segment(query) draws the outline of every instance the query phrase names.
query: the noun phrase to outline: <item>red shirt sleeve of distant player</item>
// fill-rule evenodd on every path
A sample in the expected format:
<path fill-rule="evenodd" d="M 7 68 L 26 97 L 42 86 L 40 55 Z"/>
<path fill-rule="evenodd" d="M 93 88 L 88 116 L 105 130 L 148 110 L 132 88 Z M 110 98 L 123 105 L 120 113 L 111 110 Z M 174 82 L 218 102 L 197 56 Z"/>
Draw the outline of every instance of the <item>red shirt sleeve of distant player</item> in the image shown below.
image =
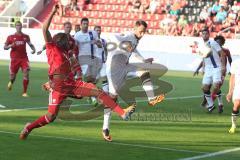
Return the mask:
<path fill-rule="evenodd" d="M 8 45 L 12 43 L 12 36 L 8 36 L 6 42 L 4 43 Z"/>

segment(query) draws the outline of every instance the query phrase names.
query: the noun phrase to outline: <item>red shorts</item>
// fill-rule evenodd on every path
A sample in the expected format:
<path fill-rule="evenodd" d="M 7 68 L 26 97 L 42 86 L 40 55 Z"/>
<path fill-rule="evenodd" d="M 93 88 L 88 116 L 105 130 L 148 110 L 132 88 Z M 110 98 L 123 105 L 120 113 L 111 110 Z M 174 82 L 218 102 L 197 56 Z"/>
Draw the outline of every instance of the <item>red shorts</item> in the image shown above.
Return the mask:
<path fill-rule="evenodd" d="M 17 74 L 20 67 L 22 70 L 22 71 L 29 70 L 30 70 L 29 62 L 28 58 L 23 58 L 21 59 L 11 59 L 10 65 L 9 68 L 10 74 Z"/>
<path fill-rule="evenodd" d="M 91 92 L 95 89 L 97 89 L 97 88 L 94 84 L 81 81 L 66 81 L 60 86 L 64 86 L 59 90 L 57 89 L 50 92 L 49 97 L 49 101 L 48 112 L 52 113 L 53 114 L 57 114 L 58 111 L 60 106 L 64 100 L 68 97 L 74 97 L 78 98 L 83 97 L 87 97 L 91 96 Z"/>

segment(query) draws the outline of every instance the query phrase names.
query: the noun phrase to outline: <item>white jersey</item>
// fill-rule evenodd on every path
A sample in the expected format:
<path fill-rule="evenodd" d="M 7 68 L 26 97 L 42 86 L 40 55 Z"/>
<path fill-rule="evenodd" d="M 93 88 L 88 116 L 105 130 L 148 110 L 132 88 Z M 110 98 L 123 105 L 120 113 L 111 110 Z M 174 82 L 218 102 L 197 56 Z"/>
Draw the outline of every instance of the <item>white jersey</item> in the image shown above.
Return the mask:
<path fill-rule="evenodd" d="M 98 36 L 96 32 L 94 31 L 89 30 L 87 33 L 83 33 L 82 31 L 77 32 L 74 36 L 74 40 L 75 39 L 79 49 L 79 56 L 86 55 L 91 55 L 93 51 L 93 55 L 96 56 L 96 51 L 98 47 L 94 44 L 92 44 L 92 40 L 98 40 Z M 90 31 L 92 33 L 92 37 L 90 33 Z"/>
<path fill-rule="evenodd" d="M 231 74 L 234 74 L 235 76 L 235 83 L 234 88 L 238 88 L 239 90 L 240 86 L 240 59 L 236 60 L 231 64 L 231 71 L 230 69 Z"/>
<path fill-rule="evenodd" d="M 205 69 L 209 69 L 207 70 L 214 68 L 221 68 L 221 58 L 218 52 L 222 50 L 222 49 L 218 43 L 216 41 L 212 40 L 208 40 L 205 44 L 206 45 L 210 48 L 211 48 L 211 51 L 210 56 L 207 57 L 202 60 L 204 60 L 205 68 Z"/>
<path fill-rule="evenodd" d="M 235 80 L 233 94 L 232 98 L 233 102 L 236 100 L 240 100 L 240 59 L 236 60 L 231 64 L 231 69 L 230 71 L 233 76 L 234 74 Z"/>
<path fill-rule="evenodd" d="M 111 46 L 114 48 L 108 48 L 108 51 L 109 53 L 107 57 L 107 63 L 111 63 L 111 62 L 115 56 L 121 54 L 122 60 L 120 60 L 122 64 L 124 64 L 126 65 L 129 61 L 130 56 L 132 56 L 136 57 L 136 59 L 142 60 L 144 59 L 139 53 L 136 49 L 139 41 L 134 34 L 135 33 L 129 33 L 125 34 L 117 34 L 113 37 L 115 38 L 110 40 L 112 41 L 108 43 L 110 47 Z M 133 49 L 133 52 L 130 53 L 125 50 L 124 47 L 126 47 L 126 44 L 129 44 L 129 42 Z"/>
<path fill-rule="evenodd" d="M 97 48 L 96 53 L 96 57 L 100 58 L 103 63 L 106 61 L 107 57 L 105 56 L 107 56 L 104 50 L 104 48 L 105 48 L 107 44 L 106 40 L 101 38 L 102 39 L 100 39 L 102 44 L 102 48 Z"/>

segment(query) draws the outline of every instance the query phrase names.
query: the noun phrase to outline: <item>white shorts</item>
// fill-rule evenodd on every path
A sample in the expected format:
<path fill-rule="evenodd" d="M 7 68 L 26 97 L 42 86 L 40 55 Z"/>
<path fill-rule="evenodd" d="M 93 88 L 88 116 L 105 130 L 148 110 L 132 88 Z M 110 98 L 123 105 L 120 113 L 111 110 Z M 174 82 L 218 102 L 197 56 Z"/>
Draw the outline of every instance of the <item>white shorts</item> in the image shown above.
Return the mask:
<path fill-rule="evenodd" d="M 146 71 L 135 66 L 130 63 L 131 64 L 126 64 L 126 56 L 120 54 L 115 56 L 114 56 L 111 61 L 107 61 L 106 66 L 106 73 L 109 85 L 109 93 L 116 96 L 118 95 L 118 93 L 122 87 L 125 83 L 127 76 L 130 72 L 134 77 L 140 77 L 143 73 L 147 72 Z"/>
<path fill-rule="evenodd" d="M 107 76 L 106 73 L 106 64 L 104 63 L 102 63 L 102 66 L 100 71 L 98 75 L 98 78 L 103 78 Z"/>
<path fill-rule="evenodd" d="M 205 72 L 203 77 L 202 84 L 207 85 L 215 84 L 217 83 L 221 83 L 222 81 L 222 77 L 221 68 L 205 68 Z"/>
<path fill-rule="evenodd" d="M 102 60 L 100 58 L 96 57 L 94 59 L 90 58 L 92 57 L 87 55 L 83 55 L 78 57 L 78 60 L 80 64 L 82 69 L 83 75 L 87 77 L 91 76 L 91 77 L 96 79 L 98 74 L 99 73 L 101 68 L 102 68 Z"/>
<path fill-rule="evenodd" d="M 240 86 L 236 86 L 238 87 L 234 87 L 233 95 L 232 99 L 233 103 L 235 100 L 240 100 Z"/>

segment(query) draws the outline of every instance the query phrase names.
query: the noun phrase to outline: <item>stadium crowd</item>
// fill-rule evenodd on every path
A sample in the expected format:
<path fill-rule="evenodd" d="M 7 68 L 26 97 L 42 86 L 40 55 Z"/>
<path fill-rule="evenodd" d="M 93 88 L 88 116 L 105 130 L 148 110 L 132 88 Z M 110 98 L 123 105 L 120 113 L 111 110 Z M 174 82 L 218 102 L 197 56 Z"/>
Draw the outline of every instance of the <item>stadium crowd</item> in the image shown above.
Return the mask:
<path fill-rule="evenodd" d="M 237 0 L 221 0 L 209 3 L 205 3 L 205 1 L 201 0 L 129 0 L 124 2 L 127 7 L 127 11 L 130 13 L 143 14 L 157 14 L 163 17 L 159 21 L 158 30 L 159 30 L 158 34 L 164 35 L 179 36 L 199 36 L 199 29 L 205 26 L 209 28 L 213 34 L 223 31 L 221 34 L 228 38 L 233 38 L 234 34 L 240 32 L 240 25 L 238 25 L 239 17 L 240 6 Z M 66 10 L 79 11 L 85 10 L 90 3 L 97 4 L 101 1 L 95 0 L 62 0 L 58 2 L 61 3 L 61 16 L 65 16 Z M 191 13 L 185 13 L 185 8 L 190 7 L 192 2 L 195 4 L 203 2 L 205 5 L 201 7 L 197 6 L 199 10 L 197 14 L 195 13 L 197 19 L 191 19 Z"/>

